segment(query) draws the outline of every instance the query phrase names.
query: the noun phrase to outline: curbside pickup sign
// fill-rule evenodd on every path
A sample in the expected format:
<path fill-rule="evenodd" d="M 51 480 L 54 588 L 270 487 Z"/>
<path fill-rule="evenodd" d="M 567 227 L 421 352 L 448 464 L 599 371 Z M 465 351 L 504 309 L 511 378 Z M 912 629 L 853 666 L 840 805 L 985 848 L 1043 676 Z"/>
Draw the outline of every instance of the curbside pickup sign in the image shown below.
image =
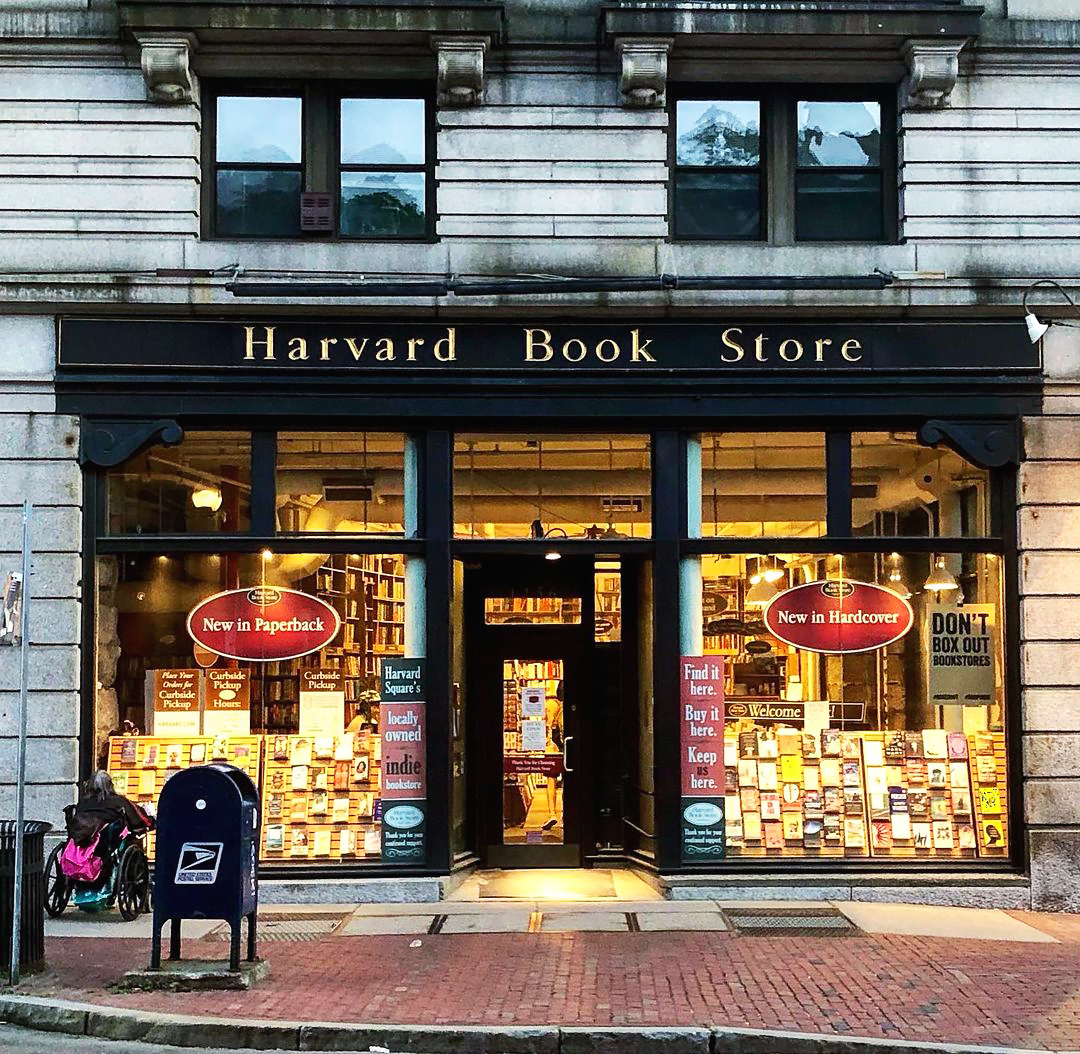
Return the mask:
<path fill-rule="evenodd" d="M 291 589 L 261 586 L 220 592 L 202 601 L 190 613 L 187 620 L 187 631 L 195 643 L 223 657 L 256 662 L 266 662 L 296 658 L 324 648 L 337 636 L 341 626 L 340 617 L 333 607 L 316 597 Z"/>
<path fill-rule="evenodd" d="M 782 641 L 799 649 L 827 654 L 843 654 L 876 650 L 900 639 L 911 630 L 914 620 L 913 610 L 907 600 L 888 588 L 874 584 L 840 579 L 832 579 L 803 584 L 778 594 L 765 609 L 764 620 L 768 632 Z"/>

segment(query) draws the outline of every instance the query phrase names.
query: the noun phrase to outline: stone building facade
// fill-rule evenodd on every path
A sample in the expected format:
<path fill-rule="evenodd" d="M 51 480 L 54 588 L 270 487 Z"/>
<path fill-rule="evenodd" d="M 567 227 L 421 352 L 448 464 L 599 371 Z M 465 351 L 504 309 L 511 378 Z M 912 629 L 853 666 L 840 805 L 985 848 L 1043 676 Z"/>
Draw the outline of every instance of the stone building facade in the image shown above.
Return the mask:
<path fill-rule="evenodd" d="M 1054 279 L 1029 297 L 1040 319 L 1059 322 L 1043 338 L 1042 411 L 1025 415 L 1017 504 L 1020 568 L 1017 595 L 1023 740 L 1010 777 L 1024 804 L 1020 878 L 995 888 L 1001 903 L 1080 911 L 1080 340 L 1070 327 L 1080 316 L 1060 295 L 1080 292 L 1080 24 L 1069 0 L 990 0 L 983 9 L 960 3 L 879 7 L 869 0 L 840 5 L 726 5 L 446 2 L 426 7 L 332 3 L 300 11 L 287 4 L 191 6 L 162 0 L 0 1 L 0 549 L 9 568 L 17 565 L 22 500 L 35 503 L 28 814 L 57 821 L 97 749 L 83 639 L 91 626 L 99 665 L 116 643 L 107 605 L 88 606 L 86 548 L 93 529 L 84 506 L 79 415 L 59 411 L 55 379 L 58 317 L 244 320 L 268 311 L 268 301 L 238 298 L 226 288 L 239 274 L 246 280 L 552 275 L 575 278 L 734 275 L 766 278 L 890 274 L 886 288 L 685 289 L 512 293 L 470 298 L 381 296 L 311 299 L 285 290 L 270 302 L 278 316 L 368 318 L 642 318 L 695 321 L 736 314 L 769 320 L 1016 321 L 1024 294 L 1036 279 Z M 217 238 L 210 229 L 204 83 L 263 82 L 268 69 L 280 80 L 412 79 L 434 90 L 432 237 L 414 241 L 297 237 L 288 241 Z M 781 217 L 763 240 L 714 242 L 672 238 L 672 86 L 825 84 L 884 86 L 895 93 L 895 236 L 864 242 L 799 243 Z M 18 661 L 0 653 L 0 809 L 12 809 Z"/>

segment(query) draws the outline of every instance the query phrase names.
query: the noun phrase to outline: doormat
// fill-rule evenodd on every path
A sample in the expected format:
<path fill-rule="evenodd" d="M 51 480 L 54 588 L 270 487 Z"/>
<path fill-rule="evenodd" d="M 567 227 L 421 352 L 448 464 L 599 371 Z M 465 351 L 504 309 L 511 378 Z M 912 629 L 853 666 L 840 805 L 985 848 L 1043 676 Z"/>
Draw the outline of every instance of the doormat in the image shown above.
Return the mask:
<path fill-rule="evenodd" d="M 493 898 L 535 900 L 583 900 L 613 898 L 617 896 L 611 871 L 600 869 L 547 869 L 543 870 L 519 870 L 489 873 L 480 876 L 479 896 L 484 899 Z"/>

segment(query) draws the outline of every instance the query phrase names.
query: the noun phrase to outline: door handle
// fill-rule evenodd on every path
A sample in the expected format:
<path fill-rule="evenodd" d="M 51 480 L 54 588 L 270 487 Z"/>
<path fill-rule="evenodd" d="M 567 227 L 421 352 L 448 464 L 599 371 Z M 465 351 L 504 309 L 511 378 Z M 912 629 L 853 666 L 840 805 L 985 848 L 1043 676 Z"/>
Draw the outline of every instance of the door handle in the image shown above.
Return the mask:
<path fill-rule="evenodd" d="M 571 736 L 565 736 L 564 739 L 563 752 L 564 772 L 572 772 L 575 770 L 568 765 L 568 750 L 569 742 L 575 737 Z"/>

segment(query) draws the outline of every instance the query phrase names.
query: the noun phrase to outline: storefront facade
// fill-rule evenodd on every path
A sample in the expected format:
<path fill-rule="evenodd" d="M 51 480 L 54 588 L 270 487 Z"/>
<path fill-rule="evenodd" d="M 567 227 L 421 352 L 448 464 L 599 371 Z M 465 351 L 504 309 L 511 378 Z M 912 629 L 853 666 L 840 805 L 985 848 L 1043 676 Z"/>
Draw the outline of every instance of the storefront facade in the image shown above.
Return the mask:
<path fill-rule="evenodd" d="M 1073 327 L 1023 327 L 1024 309 L 1067 323 L 1076 294 L 1074 158 L 1076 21 L 1063 3 L 784 5 L 565 5 L 556 18 L 520 2 L 220 6 L 124 0 L 83 10 L 20 12 L 9 21 L 12 120 L 0 283 L 0 552 L 16 567 L 23 497 L 34 502 L 28 775 L 30 813 L 56 822 L 94 765 L 105 764 L 132 797 L 152 801 L 179 766 L 224 759 L 245 767 L 261 786 L 264 874 L 300 896 L 322 876 L 434 894 L 471 867 L 630 866 L 676 896 L 850 896 L 1080 910 L 1080 355 Z M 0 648 L 0 802 L 12 803 L 18 663 Z"/>
<path fill-rule="evenodd" d="M 217 757 L 243 764 L 261 781 L 266 812 L 261 858 L 269 875 L 441 875 L 469 865 L 517 867 L 629 865 L 677 886 L 680 875 L 865 868 L 924 874 L 959 868 L 1005 881 L 1023 865 L 1020 791 L 1016 486 L 1021 418 L 1040 404 L 1041 353 L 1017 323 L 688 323 L 309 321 L 270 316 L 257 322 L 62 318 L 59 328 L 58 407 L 80 418 L 86 507 L 87 646 L 83 667 L 82 766 L 103 762 L 135 797 L 152 800 L 173 768 Z M 817 584 L 871 592 L 869 605 L 830 615 L 828 598 L 779 629 L 781 601 Z M 683 665 L 695 657 L 719 710 L 697 710 Z M 414 832 L 404 854 L 384 817 L 400 798 Z M 309 611 L 291 628 L 281 594 L 329 613 L 311 638 Z M 420 681 L 399 700 L 385 670 L 406 678 L 415 658 Z M 833 624 L 822 640 L 800 638 L 797 619 Z M 963 369 L 946 366 L 948 348 L 965 348 Z M 387 713 L 408 731 L 403 753 Z M 236 702 L 223 719 L 220 681 Z"/>

